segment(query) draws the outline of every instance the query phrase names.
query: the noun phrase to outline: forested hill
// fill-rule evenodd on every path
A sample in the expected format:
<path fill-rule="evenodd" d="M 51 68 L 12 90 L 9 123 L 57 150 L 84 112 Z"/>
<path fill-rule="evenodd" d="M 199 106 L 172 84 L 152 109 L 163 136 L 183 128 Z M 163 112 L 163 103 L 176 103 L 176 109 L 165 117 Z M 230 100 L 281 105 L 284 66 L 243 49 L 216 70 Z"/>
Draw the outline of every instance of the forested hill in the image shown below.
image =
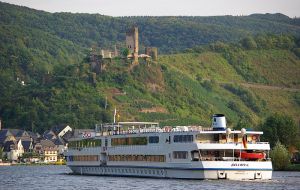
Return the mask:
<path fill-rule="evenodd" d="M 246 127 L 257 126 L 262 119 L 274 112 L 286 113 L 298 121 L 300 110 L 300 60 L 299 19 L 292 19 L 281 14 L 254 15 L 235 17 L 231 16 L 215 17 L 114 17 L 86 14 L 56 13 L 52 14 L 23 7 L 0 3 L 0 118 L 4 127 L 30 129 L 41 132 L 56 124 L 67 123 L 76 128 L 92 128 L 95 123 L 112 121 L 114 107 L 118 108 L 122 121 L 157 121 L 165 125 L 210 125 L 210 116 L 214 113 L 226 113 L 230 127 Z M 88 49 L 94 45 L 104 48 L 124 43 L 125 31 L 134 24 L 139 27 L 141 46 L 156 46 L 159 50 L 159 62 L 148 65 L 142 63 L 134 67 L 124 59 L 118 58 L 113 59 L 102 73 L 95 75 L 91 69 Z"/>
<path fill-rule="evenodd" d="M 125 31 L 134 24 L 139 27 L 140 35 L 140 44 L 146 46 L 154 46 L 158 47 L 161 53 L 167 53 L 179 51 L 198 45 L 206 44 L 217 41 L 221 41 L 228 42 L 237 41 L 249 35 L 261 33 L 286 34 L 300 35 L 300 18 L 290 18 L 281 14 L 256 14 L 248 16 L 229 16 L 193 17 L 117 17 L 113 17 L 96 14 L 49 13 L 4 3 L 0 3 L 0 16 L 1 36 L 5 31 L 7 36 L 26 31 L 30 33 L 34 32 L 38 32 L 42 35 L 52 35 L 58 38 L 70 41 L 77 45 L 84 47 L 90 47 L 95 44 L 101 47 L 112 47 L 115 43 L 124 43 Z M 26 35 L 20 37 L 22 41 L 26 41 Z M 41 39 L 35 39 L 37 42 Z"/>

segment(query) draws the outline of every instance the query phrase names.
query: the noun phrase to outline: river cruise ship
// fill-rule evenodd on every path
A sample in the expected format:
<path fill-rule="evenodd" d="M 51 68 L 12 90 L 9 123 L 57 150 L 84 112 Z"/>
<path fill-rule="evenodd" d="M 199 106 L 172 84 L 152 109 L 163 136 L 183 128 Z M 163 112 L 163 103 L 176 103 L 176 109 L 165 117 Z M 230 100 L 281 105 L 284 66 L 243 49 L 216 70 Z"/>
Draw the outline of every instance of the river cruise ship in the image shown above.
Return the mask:
<path fill-rule="evenodd" d="M 195 126 L 159 127 L 159 123 L 149 122 L 120 122 L 96 126 L 95 132 L 90 132 L 82 133 L 80 137 L 74 138 L 70 140 L 68 149 L 65 153 L 67 161 L 67 166 L 72 170 L 74 174 L 87 175 L 122 176 L 161 178 L 202 179 L 228 179 L 232 180 L 265 179 L 271 179 L 272 175 L 272 165 L 269 155 L 270 146 L 268 142 L 261 142 L 260 137 L 264 132 L 243 129 L 239 130 L 232 130 L 226 127 L 226 120 L 224 115 L 216 113 L 213 117 L 213 123 L 211 128 L 204 128 L 200 126 Z"/>

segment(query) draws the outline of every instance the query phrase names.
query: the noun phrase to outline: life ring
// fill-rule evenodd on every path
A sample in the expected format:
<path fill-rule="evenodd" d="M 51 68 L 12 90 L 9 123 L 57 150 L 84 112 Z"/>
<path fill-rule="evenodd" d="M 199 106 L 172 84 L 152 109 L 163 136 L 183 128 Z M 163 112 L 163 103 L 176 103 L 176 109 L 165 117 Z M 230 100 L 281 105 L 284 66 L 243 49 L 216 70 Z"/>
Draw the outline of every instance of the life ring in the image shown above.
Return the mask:
<path fill-rule="evenodd" d="M 91 138 L 92 136 L 92 134 L 88 132 L 84 132 L 82 136 L 84 138 Z"/>

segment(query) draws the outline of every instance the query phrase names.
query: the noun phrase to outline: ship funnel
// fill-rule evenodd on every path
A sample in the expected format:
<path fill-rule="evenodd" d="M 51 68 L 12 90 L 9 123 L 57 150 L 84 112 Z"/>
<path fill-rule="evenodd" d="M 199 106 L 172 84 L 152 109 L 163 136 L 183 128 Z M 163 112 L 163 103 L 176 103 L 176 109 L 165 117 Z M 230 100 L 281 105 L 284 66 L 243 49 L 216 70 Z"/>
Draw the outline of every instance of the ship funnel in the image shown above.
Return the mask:
<path fill-rule="evenodd" d="M 214 114 L 212 120 L 212 126 L 213 130 L 225 130 L 226 128 L 226 120 L 225 115 L 221 114 Z"/>

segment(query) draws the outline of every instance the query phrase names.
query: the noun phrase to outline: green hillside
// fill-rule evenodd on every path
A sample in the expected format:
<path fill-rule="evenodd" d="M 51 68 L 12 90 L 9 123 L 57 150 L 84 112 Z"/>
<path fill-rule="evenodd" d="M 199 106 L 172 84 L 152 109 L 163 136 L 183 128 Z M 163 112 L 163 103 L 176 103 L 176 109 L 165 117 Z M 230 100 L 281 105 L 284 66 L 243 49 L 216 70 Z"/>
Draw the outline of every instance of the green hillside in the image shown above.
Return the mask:
<path fill-rule="evenodd" d="M 120 116 L 119 120 L 128 121 L 158 121 L 163 125 L 210 125 L 210 116 L 215 113 L 225 113 L 231 127 L 239 127 L 246 124 L 257 126 L 263 118 L 274 112 L 285 113 L 300 121 L 300 58 L 299 21 L 280 14 L 253 15 L 240 17 L 227 16 L 221 17 L 112 17 L 100 15 L 61 13 L 51 13 L 0 3 L 0 117 L 5 127 L 31 129 L 35 131 L 42 131 L 49 128 L 54 124 L 67 123 L 76 128 L 92 128 L 95 123 L 111 122 L 114 108 L 118 109 Z M 93 44 L 102 47 L 110 47 L 115 44 L 123 45 L 126 29 L 133 24 L 138 24 L 142 46 L 156 46 L 160 49 L 158 62 L 147 65 L 142 62 L 136 66 L 122 58 L 108 59 L 106 69 L 99 74 L 93 73 L 89 59 L 89 49 Z M 179 52 L 174 55 L 169 52 Z"/>
<path fill-rule="evenodd" d="M 300 106 L 299 108 L 299 98 L 300 90 L 299 86 L 300 78 L 300 60 L 293 52 L 285 50 L 243 50 L 235 54 L 243 54 L 243 59 L 240 59 L 240 62 L 246 62 L 249 69 L 246 77 L 238 73 L 237 69 L 224 57 L 223 53 L 210 52 L 205 52 L 198 54 L 179 54 L 172 56 L 164 56 L 160 57 L 161 63 L 169 67 L 175 71 L 183 74 L 189 77 L 191 81 L 199 81 L 202 87 L 209 86 L 208 90 L 212 88 L 212 94 L 222 97 L 223 103 L 232 110 L 217 110 L 228 115 L 235 121 L 237 117 L 241 117 L 241 111 L 246 119 L 251 119 L 255 123 L 269 114 L 277 112 L 287 114 L 292 116 L 299 121 Z M 259 76 L 258 79 L 263 77 L 263 82 L 253 80 L 246 78 L 249 76 Z M 213 104 L 215 110 L 218 105 Z M 229 111 L 234 111 L 234 115 Z M 201 109 L 205 110 L 205 106 Z M 203 100 L 206 102 L 209 100 Z"/>
<path fill-rule="evenodd" d="M 257 125 L 265 117 L 274 112 L 283 112 L 299 120 L 300 104 L 300 93 L 297 87 L 299 76 L 300 60 L 291 51 L 285 50 L 241 50 L 237 54 L 244 53 L 244 57 L 254 73 L 247 73 L 251 76 L 260 71 L 260 67 L 253 60 L 258 54 L 267 58 L 263 61 L 267 63 L 278 57 L 270 52 L 277 51 L 285 56 L 280 58 L 286 66 L 279 69 L 272 69 L 272 76 L 265 75 L 266 82 L 281 87 L 274 89 L 268 86 L 257 83 L 251 83 L 259 86 L 247 86 L 248 82 L 225 57 L 222 53 L 208 50 L 201 53 L 190 53 L 171 55 L 161 55 L 157 64 L 153 63 L 151 65 L 141 64 L 133 67 L 127 62 L 121 59 L 114 59 L 107 66 L 105 71 L 99 74 L 95 78 L 88 61 L 83 61 L 78 64 L 65 64 L 55 66 L 50 73 L 39 76 L 42 80 L 23 85 L 18 81 L 14 79 L 14 75 L 9 69 L 1 70 L 1 111 L 2 122 L 9 127 L 22 127 L 40 130 L 58 123 L 68 123 L 75 127 L 91 127 L 98 122 L 107 122 L 112 120 L 112 114 L 115 107 L 119 110 L 120 120 L 160 121 L 162 125 L 190 125 L 197 124 L 210 125 L 210 116 L 214 113 L 222 113 L 226 114 L 229 124 L 235 128 L 241 122 Z M 289 80 L 285 80 L 286 76 L 281 74 L 292 70 L 296 70 L 289 73 Z M 108 104 L 107 109 L 105 109 L 106 99 Z M 291 86 L 295 88 L 286 88 Z"/>

